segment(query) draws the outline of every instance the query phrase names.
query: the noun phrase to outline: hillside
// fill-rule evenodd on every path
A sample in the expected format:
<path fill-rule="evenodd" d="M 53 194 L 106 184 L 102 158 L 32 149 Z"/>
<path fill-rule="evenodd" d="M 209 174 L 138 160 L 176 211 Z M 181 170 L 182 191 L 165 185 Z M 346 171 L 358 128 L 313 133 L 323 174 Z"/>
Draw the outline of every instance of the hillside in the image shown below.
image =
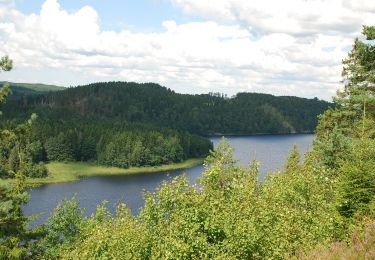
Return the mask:
<path fill-rule="evenodd" d="M 151 83 L 142 84 L 127 82 L 108 82 L 68 88 L 58 92 L 52 92 L 29 96 L 21 102 L 14 103 L 10 102 L 4 107 L 4 111 L 13 116 L 17 113 L 23 113 L 36 112 L 40 115 L 55 118 L 76 117 L 116 119 L 127 122 L 148 123 L 160 126 L 184 130 L 194 133 L 206 135 L 213 134 L 246 134 L 269 133 L 291 133 L 312 132 L 317 124 L 317 116 L 332 105 L 328 102 L 319 100 L 285 96 L 279 97 L 267 94 L 249 93 L 239 93 L 230 99 L 216 93 L 196 95 L 180 94 L 159 85 Z"/>
<path fill-rule="evenodd" d="M 7 84 L 9 85 L 11 90 L 11 95 L 8 97 L 11 99 L 19 99 L 24 96 L 27 95 L 35 95 L 56 91 L 64 90 L 66 88 L 59 86 L 42 84 L 38 83 L 33 84 L 27 83 L 22 83 L 4 82 L 0 82 L 0 86 Z"/>

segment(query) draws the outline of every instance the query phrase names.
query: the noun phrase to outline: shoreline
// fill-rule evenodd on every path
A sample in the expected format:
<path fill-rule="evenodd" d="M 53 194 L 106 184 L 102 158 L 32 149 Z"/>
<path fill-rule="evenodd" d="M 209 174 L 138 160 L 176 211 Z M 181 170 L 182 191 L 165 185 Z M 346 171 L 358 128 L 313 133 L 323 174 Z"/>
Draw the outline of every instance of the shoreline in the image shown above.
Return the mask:
<path fill-rule="evenodd" d="M 260 136 L 265 135 L 263 136 L 280 135 L 302 135 L 311 134 L 315 134 L 315 132 L 313 131 L 311 132 L 307 132 L 289 133 L 262 133 L 244 134 L 226 133 L 217 133 L 206 135 L 206 137 L 223 137 L 230 136 L 228 137 L 234 136 L 232 137 L 240 136 L 238 137 L 251 136 Z"/>
<path fill-rule="evenodd" d="M 83 177 L 106 176 L 121 176 L 146 173 L 166 172 L 169 171 L 191 168 L 204 163 L 204 158 L 194 158 L 192 159 L 188 159 L 182 162 L 157 166 L 133 167 L 125 169 L 123 168 L 103 166 L 85 162 L 51 162 L 46 165 L 49 172 L 48 176 L 44 178 L 26 178 L 26 185 L 28 188 L 57 183 L 72 182 L 80 180 Z M 0 179 L 0 183 L 8 183 L 12 182 L 12 179 Z"/>

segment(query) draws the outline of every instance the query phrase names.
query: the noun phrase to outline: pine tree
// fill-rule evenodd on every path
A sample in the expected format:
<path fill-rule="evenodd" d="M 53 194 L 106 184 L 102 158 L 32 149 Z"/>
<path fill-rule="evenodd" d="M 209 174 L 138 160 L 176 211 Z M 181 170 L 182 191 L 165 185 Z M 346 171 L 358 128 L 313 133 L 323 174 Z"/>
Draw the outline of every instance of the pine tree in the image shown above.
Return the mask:
<path fill-rule="evenodd" d="M 342 74 L 345 87 L 343 91 L 338 91 L 338 96 L 335 100 L 340 104 L 341 104 L 345 112 L 352 118 L 360 118 L 365 111 L 374 119 L 375 113 L 375 46 L 374 42 L 375 38 L 375 26 L 363 26 L 363 33 L 365 40 L 356 38 L 353 47 L 347 58 L 343 62 L 344 66 Z"/>
<path fill-rule="evenodd" d="M 27 253 L 27 247 L 29 232 L 27 229 L 28 218 L 23 215 L 22 206 L 28 199 L 28 195 L 24 191 L 24 178 L 19 168 L 19 162 L 17 162 L 16 177 L 16 181 L 14 185 L 6 184 L 0 184 L 0 259 L 15 259 L 24 258 Z M 12 69 L 12 61 L 7 56 L 0 59 L 0 69 L 3 71 L 8 71 Z M 0 104 L 4 102 L 9 92 L 9 88 L 6 86 L 0 90 Z M 17 157 L 17 151 L 15 151 L 15 157 Z M 15 158 L 16 160 L 20 158 Z"/>
<path fill-rule="evenodd" d="M 342 74 L 343 75 L 344 89 L 339 92 L 335 100 L 339 106 L 328 111 L 322 116 L 321 122 L 317 130 L 318 142 L 316 148 L 325 163 L 337 177 L 337 190 L 339 195 L 338 208 L 341 215 L 351 219 L 369 214 L 371 206 L 375 197 L 375 165 L 374 161 L 375 153 L 375 133 L 373 130 L 375 125 L 375 26 L 363 26 L 363 37 L 355 40 L 353 47 L 348 56 L 343 62 L 344 66 Z"/>

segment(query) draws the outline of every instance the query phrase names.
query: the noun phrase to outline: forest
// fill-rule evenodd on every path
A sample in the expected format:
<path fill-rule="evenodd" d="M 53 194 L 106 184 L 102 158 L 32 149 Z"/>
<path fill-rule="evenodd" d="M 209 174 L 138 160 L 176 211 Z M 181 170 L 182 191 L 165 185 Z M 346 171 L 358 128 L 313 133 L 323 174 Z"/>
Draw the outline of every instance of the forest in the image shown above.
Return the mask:
<path fill-rule="evenodd" d="M 231 147 L 224 141 L 206 158 L 203 176 L 197 185 L 190 185 L 186 176 L 175 177 L 171 182 L 163 182 L 155 192 L 145 192 L 145 206 L 141 209 L 140 214 L 135 216 L 125 204 L 118 204 L 114 213 L 109 210 L 105 202 L 97 206 L 97 211 L 90 216 L 85 216 L 76 198 L 64 200 L 54 211 L 46 223 L 40 227 L 31 230 L 27 225 L 29 218 L 22 214 L 22 204 L 27 201 L 24 185 L 26 167 L 21 159 L 14 184 L 0 184 L 0 258 L 7 259 L 307 259 L 375 259 L 375 111 L 375 46 L 369 42 L 375 40 L 375 26 L 363 27 L 364 40 L 356 39 L 348 56 L 343 62 L 343 77 L 344 87 L 335 98 L 335 105 L 324 112 L 319 118 L 313 150 L 307 153 L 303 161 L 297 147 L 292 148 L 283 170 L 269 175 L 263 182 L 258 182 L 259 166 L 257 162 L 251 162 L 247 168 L 236 165 Z M 29 129 L 11 131 L 18 139 L 18 151 L 23 151 L 26 147 L 21 143 Z M 4 100 L 7 94 L 6 88 L 0 92 L 0 103 Z M 2 65 L 3 70 L 10 69 L 9 60 L 5 59 Z M 26 123 L 29 127 L 35 122 L 33 118 Z"/>
<path fill-rule="evenodd" d="M 21 168 L 21 161 L 27 162 L 28 166 L 25 175 L 29 177 L 46 177 L 48 173 L 44 163 L 53 161 L 68 162 L 80 161 L 85 162 L 95 162 L 101 165 L 125 168 L 145 166 L 154 166 L 180 162 L 190 158 L 198 158 L 206 156 L 212 147 L 212 143 L 207 139 L 197 135 L 190 134 L 185 131 L 180 131 L 143 124 L 125 123 L 119 123 L 106 120 L 94 121 L 76 118 L 67 120 L 52 119 L 48 118 L 42 119 L 33 114 L 33 119 L 15 128 L 15 132 L 21 132 L 24 136 L 21 141 L 15 134 L 7 130 L 1 131 L 0 152 L 0 178 L 14 178 L 16 172 Z"/>
<path fill-rule="evenodd" d="M 180 94 L 154 83 L 146 83 L 142 84 L 130 82 L 106 82 L 68 88 L 62 91 L 42 92 L 37 95 L 19 91 L 15 93 L 2 109 L 6 117 L 13 118 L 23 116 L 27 118 L 31 112 L 35 112 L 41 117 L 47 117 L 53 119 L 68 119 L 72 117 L 82 117 L 96 119 L 110 119 L 116 121 L 138 123 L 144 123 L 186 131 L 200 135 L 225 134 L 260 134 L 313 132 L 317 124 L 317 116 L 333 105 L 328 102 L 320 100 L 285 96 L 277 97 L 272 95 L 255 93 L 239 93 L 233 97 L 229 98 L 219 93 L 202 94 L 198 95 Z"/>
<path fill-rule="evenodd" d="M 324 101 L 293 97 L 277 97 L 265 94 L 249 93 L 239 93 L 231 99 L 220 93 L 196 95 L 180 94 L 154 83 L 141 84 L 129 82 L 106 82 L 64 89 L 53 85 L 9 83 L 10 94 L 6 103 L 1 106 L 3 113 L 0 125 L 5 129 L 18 129 L 20 124 L 28 128 L 26 138 L 20 143 L 15 136 L 8 136 L 6 132 L 2 132 L 0 160 L 0 178 L 14 178 L 20 164 L 18 157 L 20 146 L 24 152 L 23 159 L 28 162 L 30 171 L 26 175 L 30 177 L 46 177 L 48 173 L 44 164 L 51 161 L 70 162 L 78 161 L 95 162 L 101 165 L 125 168 L 145 166 L 155 166 L 179 162 L 191 158 L 206 157 L 213 144 L 205 136 L 215 134 L 264 134 L 313 132 L 317 122 L 317 115 L 334 105 Z M 21 123 L 28 119 L 31 115 L 35 115 L 32 124 L 27 125 Z"/>

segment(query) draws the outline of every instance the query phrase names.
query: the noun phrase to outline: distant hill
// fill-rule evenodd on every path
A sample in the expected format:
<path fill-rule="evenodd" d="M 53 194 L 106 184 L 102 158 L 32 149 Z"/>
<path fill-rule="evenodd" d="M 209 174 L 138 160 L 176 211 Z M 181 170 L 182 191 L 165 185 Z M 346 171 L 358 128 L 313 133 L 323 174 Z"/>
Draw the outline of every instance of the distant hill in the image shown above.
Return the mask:
<path fill-rule="evenodd" d="M 180 94 L 154 83 L 147 83 L 141 84 L 129 82 L 106 82 L 64 89 L 58 92 L 51 92 L 28 96 L 23 101 L 13 105 L 8 114 L 12 111 L 13 116 L 17 112 L 36 112 L 40 115 L 52 118 L 66 118 L 79 117 L 152 124 L 164 127 L 185 130 L 190 132 L 204 135 L 219 134 L 249 134 L 272 133 L 296 133 L 313 132 L 317 124 L 317 116 L 333 105 L 328 102 L 316 99 L 310 99 L 288 96 L 275 96 L 267 94 L 251 93 L 239 93 L 231 99 L 217 93 L 196 95 Z"/>
<path fill-rule="evenodd" d="M 4 86 L 2 85 L 7 84 L 10 86 L 11 92 L 10 99 L 18 99 L 26 95 L 35 95 L 50 92 L 63 90 L 66 88 L 59 86 L 42 84 L 38 83 L 33 84 L 27 83 L 22 83 L 4 82 L 0 82 L 0 86 Z"/>

